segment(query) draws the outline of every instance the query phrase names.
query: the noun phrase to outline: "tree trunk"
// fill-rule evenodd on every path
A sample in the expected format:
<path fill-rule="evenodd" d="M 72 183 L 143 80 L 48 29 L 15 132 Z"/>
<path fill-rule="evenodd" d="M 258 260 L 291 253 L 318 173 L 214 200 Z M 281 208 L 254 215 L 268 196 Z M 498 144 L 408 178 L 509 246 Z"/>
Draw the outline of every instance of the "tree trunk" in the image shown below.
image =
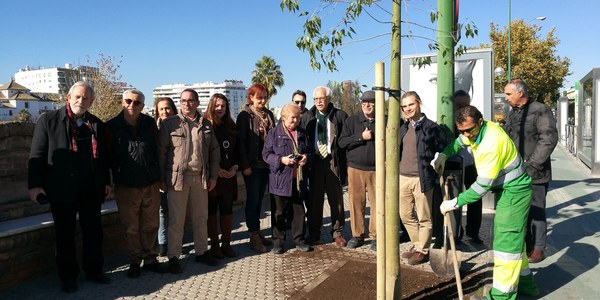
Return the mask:
<path fill-rule="evenodd" d="M 400 26 L 401 14 L 400 1 L 392 1 L 392 30 L 391 51 L 390 74 L 390 92 L 388 112 L 389 113 L 386 132 L 386 159 L 387 157 L 386 170 L 385 222 L 386 270 L 386 299 L 401 299 L 401 289 L 399 259 L 399 165 L 399 150 L 398 135 L 400 124 L 400 67 L 401 51 Z"/>

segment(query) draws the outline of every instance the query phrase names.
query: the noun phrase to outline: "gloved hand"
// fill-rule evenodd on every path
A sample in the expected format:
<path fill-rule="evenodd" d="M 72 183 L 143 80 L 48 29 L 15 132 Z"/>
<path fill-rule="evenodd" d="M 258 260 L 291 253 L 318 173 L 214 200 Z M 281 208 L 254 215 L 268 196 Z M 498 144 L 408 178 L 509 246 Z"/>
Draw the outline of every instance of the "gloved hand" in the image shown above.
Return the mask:
<path fill-rule="evenodd" d="M 442 202 L 440 206 L 440 210 L 443 215 L 450 211 L 451 211 L 455 210 L 459 208 L 457 204 L 457 198 L 454 198 L 450 200 L 442 201 Z"/>
<path fill-rule="evenodd" d="M 437 152 L 434 157 L 430 164 L 439 175 L 442 175 L 444 171 L 445 163 L 447 159 L 447 157 L 445 154 L 438 152 Z"/>

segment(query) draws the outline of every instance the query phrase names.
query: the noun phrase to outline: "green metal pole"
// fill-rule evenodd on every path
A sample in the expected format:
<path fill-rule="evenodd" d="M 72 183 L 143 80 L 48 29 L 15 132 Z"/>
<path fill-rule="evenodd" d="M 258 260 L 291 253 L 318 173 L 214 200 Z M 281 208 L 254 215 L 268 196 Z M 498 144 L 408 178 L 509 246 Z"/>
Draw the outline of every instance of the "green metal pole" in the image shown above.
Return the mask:
<path fill-rule="evenodd" d="M 401 299 L 401 292 L 399 248 L 399 148 L 398 135 L 400 124 L 400 74 L 401 44 L 400 31 L 401 13 L 400 0 L 392 0 L 392 28 L 391 51 L 390 74 L 390 94 L 388 106 L 388 120 L 386 128 L 386 133 L 385 148 L 386 154 L 385 209 L 385 246 L 386 256 L 385 260 L 386 266 L 386 299 L 390 300 L 395 299 Z"/>
<path fill-rule="evenodd" d="M 508 39 L 507 68 L 507 82 L 511 82 L 511 0 L 508 0 L 508 36 L 507 41 Z"/>
<path fill-rule="evenodd" d="M 437 57 L 437 72 L 438 76 L 437 85 L 437 123 L 448 130 L 448 134 L 452 135 L 454 126 L 453 117 L 454 70 L 454 50 L 455 42 L 453 37 L 454 25 L 454 10 L 455 0 L 438 0 L 438 28 L 437 39 L 439 47 Z"/>

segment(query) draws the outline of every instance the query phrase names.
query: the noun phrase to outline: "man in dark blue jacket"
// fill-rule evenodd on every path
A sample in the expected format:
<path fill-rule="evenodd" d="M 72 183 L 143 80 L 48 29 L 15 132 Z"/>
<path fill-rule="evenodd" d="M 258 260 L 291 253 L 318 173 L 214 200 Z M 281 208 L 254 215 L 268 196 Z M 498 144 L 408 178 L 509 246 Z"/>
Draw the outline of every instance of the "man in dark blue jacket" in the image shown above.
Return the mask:
<path fill-rule="evenodd" d="M 80 81 L 75 83 L 69 90 L 66 106 L 58 110 L 45 113 L 39 118 L 34 131 L 28 165 L 28 187 L 31 200 L 35 202 L 48 199 L 53 217 L 56 242 L 55 252 L 59 276 L 62 281 L 62 291 L 69 293 L 77 291 L 77 278 L 79 271 L 76 254 L 75 235 L 76 224 L 78 215 L 83 238 L 83 269 L 88 279 L 103 284 L 110 283 L 110 278 L 103 274 L 101 205 L 105 198 L 111 195 L 105 139 L 105 126 L 103 122 L 88 111 L 94 100 L 94 91 L 88 83 Z"/>
<path fill-rule="evenodd" d="M 432 209 L 433 189 L 438 176 L 430 164 L 436 152 L 442 151 L 449 142 L 441 126 L 430 120 L 421 111 L 422 102 L 418 94 L 413 91 L 408 91 L 402 96 L 401 106 L 406 122 L 401 126 L 400 134 L 400 217 L 414 246 L 410 250 L 402 254 L 402 257 L 408 259 L 408 264 L 413 265 L 420 264 L 427 261 L 432 232 Z"/>
<path fill-rule="evenodd" d="M 144 261 L 144 269 L 159 272 L 164 272 L 156 258 L 158 254 L 157 234 L 159 223 L 160 196 L 158 183 L 159 175 L 158 154 L 158 131 L 157 126 L 153 118 L 141 113 L 145 98 L 142 92 L 135 90 L 125 90 L 121 104 L 123 108 L 122 112 L 107 122 L 109 133 L 108 143 L 111 156 L 111 166 L 115 190 L 115 196 L 119 212 L 119 217 L 124 228 L 127 247 L 129 252 L 128 257 L 129 263 L 128 278 L 138 278 L 141 274 L 140 264 Z"/>

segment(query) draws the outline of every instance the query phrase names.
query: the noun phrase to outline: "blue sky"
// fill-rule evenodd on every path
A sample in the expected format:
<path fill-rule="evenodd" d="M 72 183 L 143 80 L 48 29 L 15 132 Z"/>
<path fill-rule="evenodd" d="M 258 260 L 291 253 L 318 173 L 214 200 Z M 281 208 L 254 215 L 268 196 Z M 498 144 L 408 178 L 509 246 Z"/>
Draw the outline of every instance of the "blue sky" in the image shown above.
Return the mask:
<path fill-rule="evenodd" d="M 345 46 L 342 50 L 342 58 L 337 60 L 339 72 L 313 71 L 309 65 L 308 54 L 300 52 L 295 45 L 296 38 L 302 34 L 303 19 L 279 9 L 279 0 L 125 1 L 22 0 L 13 2 L 3 11 L 1 31 L 4 41 L 0 64 L 0 82 L 7 82 L 14 73 L 27 65 L 34 67 L 62 66 L 66 63 L 85 64 L 88 56 L 94 61 L 100 52 L 110 56 L 122 57 L 120 75 L 128 82 L 150 96 L 154 87 L 169 83 L 221 82 L 226 79 L 238 79 L 249 85 L 254 64 L 264 55 L 272 56 L 281 67 L 286 83 L 271 100 L 271 106 L 281 105 L 290 100 L 294 90 L 303 89 L 310 95 L 315 87 L 331 81 L 356 80 L 370 87 L 374 84 L 373 65 L 377 61 L 389 62 L 389 35 Z M 596 54 L 599 40 L 595 29 L 600 0 L 565 1 L 551 0 L 524 1 L 512 0 L 512 18 L 541 25 L 543 37 L 552 26 L 561 42 L 557 48 L 559 56 L 571 58 L 571 75 L 566 79 L 565 90 L 595 67 L 600 67 L 600 56 Z M 508 23 L 508 1 L 488 0 L 460 0 L 460 22 L 474 22 L 479 29 L 479 35 L 474 39 L 463 39 L 462 43 L 470 47 L 489 42 L 489 26 L 491 22 L 504 26 Z M 412 0 L 403 2 L 402 19 L 430 27 L 436 27 L 429 20 L 429 12 L 436 9 L 437 0 Z M 378 34 L 389 32 L 389 24 L 381 24 L 364 13 L 354 27 L 357 32 L 356 39 L 365 39 Z M 427 40 L 420 38 L 402 38 L 402 54 L 428 53 Z M 330 6 L 322 11 L 324 29 L 333 26 L 339 19 L 340 7 Z M 390 15 L 378 7 L 366 8 L 379 21 L 389 21 Z M 413 34 L 435 39 L 435 32 L 412 26 Z M 317 8 L 317 0 L 301 0 L 301 9 L 311 12 Z M 379 4 L 388 12 L 391 8 L 391 0 L 384 0 Z M 545 21 L 533 20 L 541 16 L 547 16 Z"/>

